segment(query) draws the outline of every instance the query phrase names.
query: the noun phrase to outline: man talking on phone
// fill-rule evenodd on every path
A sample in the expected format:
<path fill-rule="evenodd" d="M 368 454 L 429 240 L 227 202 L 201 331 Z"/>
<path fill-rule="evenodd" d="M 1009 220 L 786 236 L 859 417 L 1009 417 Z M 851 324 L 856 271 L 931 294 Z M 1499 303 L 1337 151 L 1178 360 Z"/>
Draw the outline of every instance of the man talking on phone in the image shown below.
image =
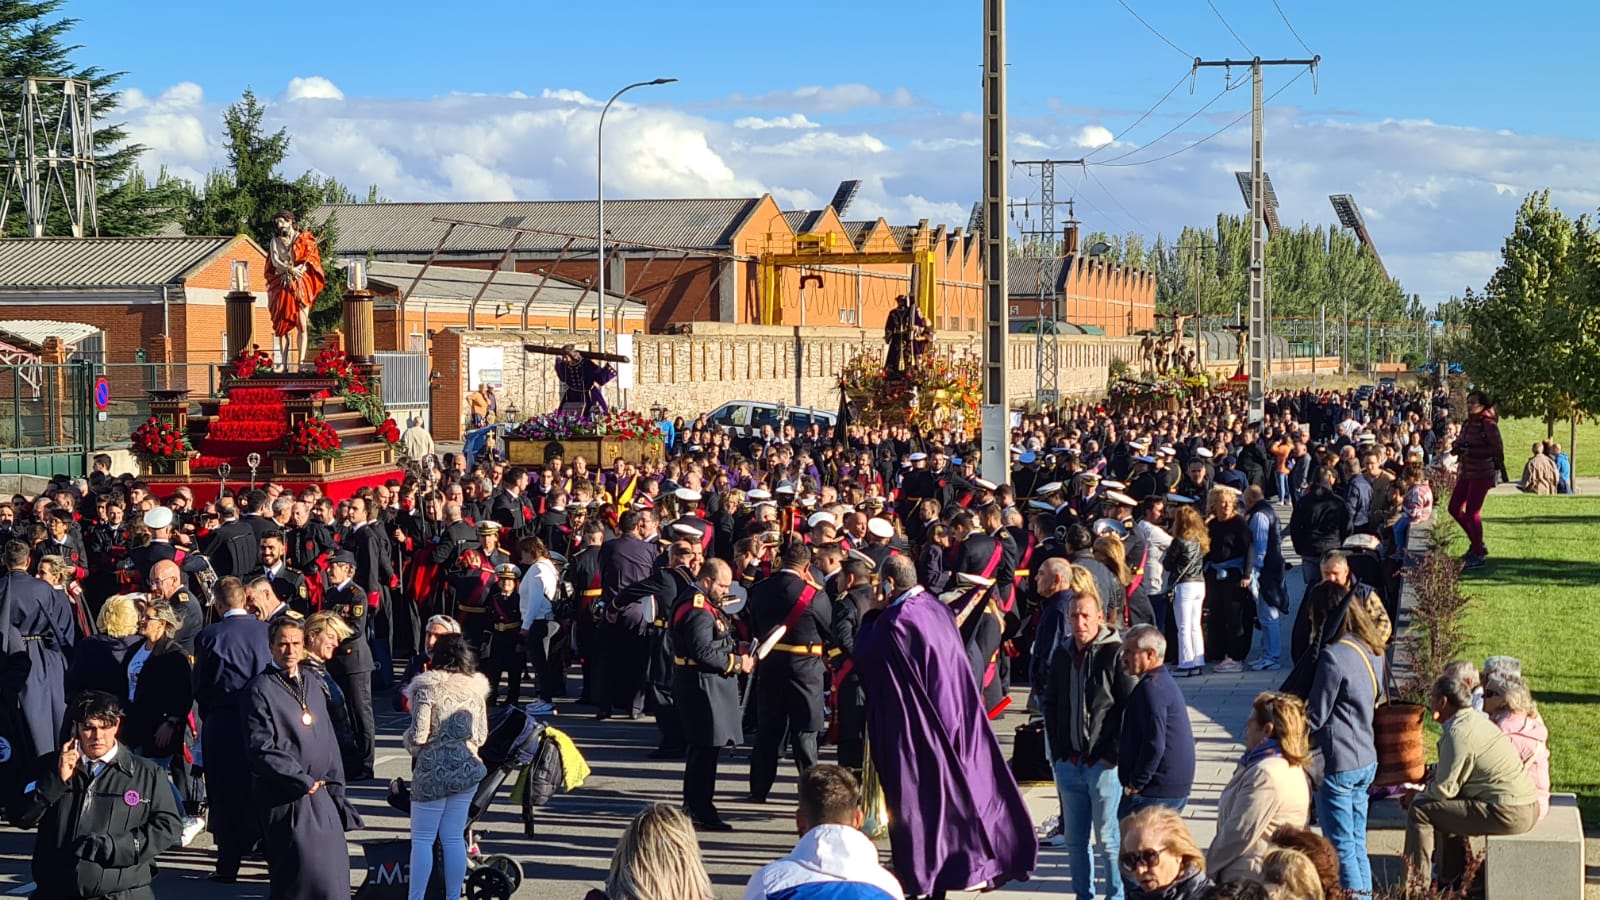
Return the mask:
<path fill-rule="evenodd" d="M 123 712 L 117 700 L 107 692 L 87 691 L 79 695 L 68 710 L 73 739 L 64 744 L 20 802 L 14 823 L 24 828 L 39 827 L 32 860 L 32 876 L 38 887 L 33 896 L 74 900 L 115 897 L 136 900 L 156 897 L 151 888 L 154 858 L 178 841 L 183 824 L 166 772 L 122 746 L 117 739 Z"/>

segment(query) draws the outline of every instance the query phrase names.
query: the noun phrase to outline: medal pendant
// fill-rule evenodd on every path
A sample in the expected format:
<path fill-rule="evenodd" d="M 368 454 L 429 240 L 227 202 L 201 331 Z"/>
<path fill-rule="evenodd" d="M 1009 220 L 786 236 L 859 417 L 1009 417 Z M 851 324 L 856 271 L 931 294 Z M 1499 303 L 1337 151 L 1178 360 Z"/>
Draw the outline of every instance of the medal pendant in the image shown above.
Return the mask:
<path fill-rule="evenodd" d="M 313 715 L 308 711 L 302 713 L 301 720 L 303 725 L 308 727 L 312 725 L 314 720 Z"/>

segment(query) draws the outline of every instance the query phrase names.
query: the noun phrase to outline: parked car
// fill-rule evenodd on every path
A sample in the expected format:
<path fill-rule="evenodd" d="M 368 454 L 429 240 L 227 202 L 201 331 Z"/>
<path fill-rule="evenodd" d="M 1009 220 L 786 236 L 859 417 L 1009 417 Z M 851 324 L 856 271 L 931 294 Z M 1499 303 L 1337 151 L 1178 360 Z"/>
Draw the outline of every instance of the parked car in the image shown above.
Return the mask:
<path fill-rule="evenodd" d="M 1372 397 L 1376 390 L 1375 386 L 1371 384 L 1363 384 L 1358 386 L 1355 395 L 1357 399 L 1366 400 Z"/>
<path fill-rule="evenodd" d="M 1437 376 L 1439 369 L 1438 363 L 1434 361 L 1430 361 L 1424 363 L 1419 366 L 1417 371 L 1433 376 Z M 1448 364 L 1448 374 L 1453 375 L 1460 375 L 1464 374 L 1464 369 L 1460 363 L 1452 362 Z"/>
<path fill-rule="evenodd" d="M 813 424 L 820 424 L 825 431 L 832 429 L 837 420 L 837 412 L 806 407 L 751 400 L 735 400 L 721 405 L 711 412 L 709 419 L 735 438 L 748 438 L 760 435 L 763 425 L 771 425 L 776 432 L 785 424 L 791 425 L 798 431 L 804 431 Z"/>

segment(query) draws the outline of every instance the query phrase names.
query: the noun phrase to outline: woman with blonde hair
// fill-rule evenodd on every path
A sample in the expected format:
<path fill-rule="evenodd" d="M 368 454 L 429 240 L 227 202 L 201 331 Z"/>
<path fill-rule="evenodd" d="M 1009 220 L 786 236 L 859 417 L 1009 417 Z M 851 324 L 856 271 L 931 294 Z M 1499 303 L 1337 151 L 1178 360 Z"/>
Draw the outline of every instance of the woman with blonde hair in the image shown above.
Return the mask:
<path fill-rule="evenodd" d="M 342 644 L 354 635 L 354 631 L 338 612 L 327 610 L 314 614 L 306 620 L 303 633 L 305 654 L 300 667 L 315 676 L 327 703 L 330 718 L 347 772 L 353 772 L 359 761 L 350 701 L 340 680 L 329 670 L 328 663 L 334 658 Z"/>
<path fill-rule="evenodd" d="M 1167 591 L 1172 598 L 1178 647 L 1177 665 L 1173 674 L 1184 677 L 1202 674 L 1205 654 L 1205 643 L 1201 623 L 1206 594 L 1204 558 L 1210 547 L 1210 535 L 1200 515 L 1193 507 L 1184 505 L 1175 512 L 1172 540 L 1163 559 Z"/>
<path fill-rule="evenodd" d="M 1261 872 L 1262 880 L 1273 900 L 1323 900 L 1326 896 L 1316 868 L 1307 855 L 1297 850 L 1282 848 L 1276 848 L 1267 853 L 1262 863 Z"/>
<path fill-rule="evenodd" d="M 65 676 L 65 695 L 69 698 L 83 690 L 99 690 L 110 694 L 126 707 L 128 701 L 127 660 L 144 639 L 139 633 L 142 614 L 133 595 L 118 594 L 108 598 L 102 606 L 97 618 L 98 633 L 78 642 Z"/>
<path fill-rule="evenodd" d="M 712 900 L 713 894 L 691 821 L 674 805 L 657 803 L 645 807 L 627 826 L 613 855 L 604 890 L 591 890 L 584 900 Z"/>
<path fill-rule="evenodd" d="M 1246 752 L 1218 800 L 1218 830 L 1207 852 L 1208 868 L 1223 882 L 1252 876 L 1261 870 L 1262 861 L 1272 849 L 1269 838 L 1282 826 L 1306 827 L 1309 817 L 1310 792 L 1305 769 L 1310 757 L 1309 737 L 1304 700 L 1281 692 L 1263 692 L 1255 698 L 1244 730 Z"/>
<path fill-rule="evenodd" d="M 1165 806 L 1156 805 L 1141 808 L 1122 819 L 1119 863 L 1127 890 L 1127 900 L 1198 900 L 1214 883 L 1206 874 L 1206 861 L 1178 812 Z"/>

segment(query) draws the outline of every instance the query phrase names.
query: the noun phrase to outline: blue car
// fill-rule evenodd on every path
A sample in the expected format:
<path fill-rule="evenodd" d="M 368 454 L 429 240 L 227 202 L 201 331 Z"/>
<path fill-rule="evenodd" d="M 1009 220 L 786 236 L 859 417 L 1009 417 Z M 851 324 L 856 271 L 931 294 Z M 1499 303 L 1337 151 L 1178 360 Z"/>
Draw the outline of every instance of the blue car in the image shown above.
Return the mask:
<path fill-rule="evenodd" d="M 1437 362 L 1429 361 L 1419 366 L 1417 371 L 1434 376 L 1438 374 L 1439 366 Z M 1448 374 L 1453 375 L 1464 375 L 1464 369 L 1460 363 L 1452 362 L 1448 364 Z"/>

